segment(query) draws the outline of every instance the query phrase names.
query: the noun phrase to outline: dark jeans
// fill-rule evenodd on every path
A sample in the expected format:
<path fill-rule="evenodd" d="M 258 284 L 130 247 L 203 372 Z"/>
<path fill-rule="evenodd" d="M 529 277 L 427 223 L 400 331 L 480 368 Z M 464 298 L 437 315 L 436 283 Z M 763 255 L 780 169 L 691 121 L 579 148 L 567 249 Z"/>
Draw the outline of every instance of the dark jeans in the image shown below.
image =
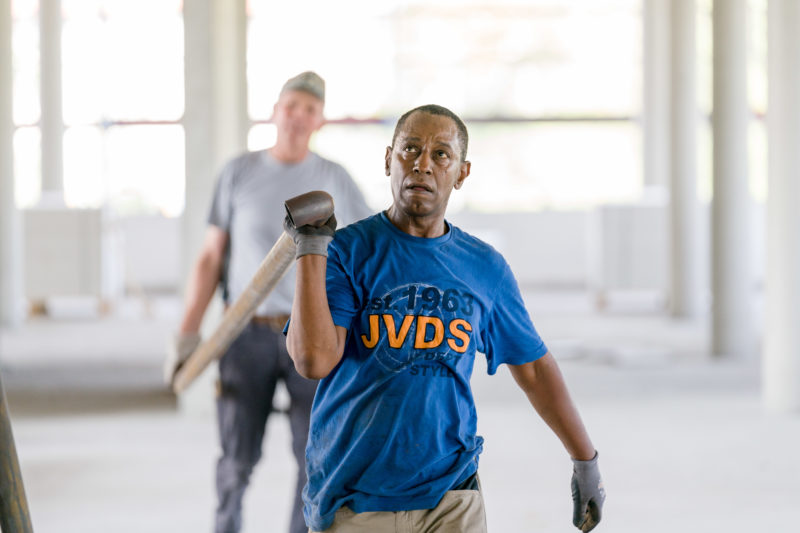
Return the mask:
<path fill-rule="evenodd" d="M 308 435 L 310 410 L 318 382 L 303 378 L 296 371 L 286 349 L 285 337 L 267 326 L 250 323 L 219 362 L 220 386 L 217 402 L 218 423 L 222 454 L 217 464 L 216 475 L 218 502 L 216 513 L 216 533 L 238 533 L 241 528 L 242 499 L 254 467 L 260 458 L 267 419 L 272 410 L 273 397 L 278 380 L 283 380 L 290 396 L 289 418 L 292 435 L 292 449 L 298 464 L 294 503 L 290 524 L 290 533 L 306 533 L 301 492 L 306 482 L 305 463 L 305 449 Z"/>

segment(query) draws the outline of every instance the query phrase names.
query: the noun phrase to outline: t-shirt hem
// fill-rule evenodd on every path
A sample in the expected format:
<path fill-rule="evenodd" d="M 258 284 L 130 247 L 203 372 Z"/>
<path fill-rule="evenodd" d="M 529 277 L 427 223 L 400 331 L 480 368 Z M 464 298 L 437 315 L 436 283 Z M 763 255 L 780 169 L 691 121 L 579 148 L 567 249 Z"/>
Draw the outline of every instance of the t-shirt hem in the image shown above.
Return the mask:
<path fill-rule="evenodd" d="M 439 495 L 425 498 L 418 498 L 411 500 L 404 498 L 376 498 L 362 499 L 358 502 L 348 506 L 356 513 L 371 512 L 394 512 L 418 510 L 432 509 L 436 507 L 443 496 Z"/>
<path fill-rule="evenodd" d="M 418 510 L 431 509 L 435 508 L 443 496 L 432 496 L 425 498 L 418 498 L 411 500 L 404 498 L 377 498 L 373 497 L 365 500 L 363 498 L 357 503 L 351 501 L 341 506 L 332 512 L 321 517 L 318 521 L 314 520 L 310 521 L 309 527 L 315 531 L 323 531 L 328 528 L 333 524 L 336 511 L 340 508 L 346 506 L 356 513 L 373 512 L 394 512 Z"/>
<path fill-rule="evenodd" d="M 435 508 L 444 496 L 444 494 L 411 499 L 405 498 L 371 497 L 366 498 L 362 497 L 357 501 L 350 500 L 326 515 L 321 517 L 319 521 L 313 521 L 309 525 L 313 531 L 323 531 L 328 528 L 333 524 L 336 511 L 343 507 L 347 507 L 355 513 L 374 512 L 395 512 L 421 510 L 426 510 Z M 475 466 L 464 479 L 475 474 L 477 470 L 477 466 Z"/>
<path fill-rule="evenodd" d="M 350 316 L 345 317 L 337 314 L 332 313 L 332 319 L 335 326 L 339 326 L 349 330 L 351 326 L 352 321 L 352 317 Z"/>

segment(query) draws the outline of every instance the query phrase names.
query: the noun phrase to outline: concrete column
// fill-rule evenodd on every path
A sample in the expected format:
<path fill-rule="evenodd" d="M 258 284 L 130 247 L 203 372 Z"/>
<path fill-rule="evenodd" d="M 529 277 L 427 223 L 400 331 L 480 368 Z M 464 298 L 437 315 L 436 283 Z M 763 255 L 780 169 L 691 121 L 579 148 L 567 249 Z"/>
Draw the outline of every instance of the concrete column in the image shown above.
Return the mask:
<path fill-rule="evenodd" d="M 64 130 L 62 104 L 62 82 L 61 73 L 62 69 L 61 50 L 62 21 L 60 0 L 40 0 L 40 76 L 41 114 L 42 186 L 43 198 L 48 197 L 63 199 L 63 136 Z"/>
<path fill-rule="evenodd" d="M 220 169 L 229 158 L 245 150 L 248 127 L 246 69 L 246 21 L 245 0 L 185 0 L 183 9 L 185 43 L 185 109 L 183 121 L 186 147 L 186 200 L 182 223 L 183 243 L 183 271 L 187 274 L 199 251 L 207 228 L 207 218 L 215 182 Z M 212 386 L 215 372 L 207 371 L 180 398 L 180 407 L 184 412 L 206 414 L 214 412 Z M 219 298 L 215 298 L 206 313 L 201 331 L 204 337 L 208 336 L 221 316 L 222 306 Z"/>
<path fill-rule="evenodd" d="M 643 0 L 643 98 L 642 123 L 643 146 L 644 182 L 647 186 L 667 186 L 669 179 L 669 90 L 668 85 L 670 65 L 669 60 L 669 24 L 670 10 L 668 0 Z"/>
<path fill-rule="evenodd" d="M 765 405 L 772 410 L 800 412 L 800 291 L 800 183 L 800 55 L 800 3 L 795 0 L 768 0 L 768 54 L 769 102 L 767 115 L 769 143 L 769 172 L 767 222 L 766 318 L 762 377 Z"/>
<path fill-rule="evenodd" d="M 248 128 L 246 74 L 246 16 L 244 0 L 185 0 L 183 9 L 185 30 L 185 110 L 183 119 L 186 145 L 186 200 L 183 222 L 185 272 L 189 268 L 199 250 L 205 233 L 207 216 L 216 176 L 227 159 L 245 149 Z"/>
<path fill-rule="evenodd" d="M 712 352 L 715 356 L 744 358 L 756 356 L 758 348 L 754 311 L 754 264 L 753 207 L 748 184 L 748 139 L 749 105 L 747 99 L 746 58 L 746 0 L 715 0 L 713 6 L 713 160 L 712 245 Z"/>
<path fill-rule="evenodd" d="M 673 317 L 689 318 L 699 315 L 703 301 L 699 238 L 700 215 L 697 194 L 696 171 L 696 133 L 698 116 L 696 103 L 695 70 L 695 2 L 691 0 L 672 0 L 671 5 L 671 80 L 670 84 L 671 122 L 670 154 L 671 158 L 670 180 L 671 238 L 671 304 Z"/>
<path fill-rule="evenodd" d="M 13 132 L 14 131 L 12 105 L 12 52 L 11 29 L 12 31 L 10 0 L 0 0 L 0 325 L 14 325 L 21 320 L 22 285 L 21 276 L 21 256 L 19 216 L 14 199 Z"/>

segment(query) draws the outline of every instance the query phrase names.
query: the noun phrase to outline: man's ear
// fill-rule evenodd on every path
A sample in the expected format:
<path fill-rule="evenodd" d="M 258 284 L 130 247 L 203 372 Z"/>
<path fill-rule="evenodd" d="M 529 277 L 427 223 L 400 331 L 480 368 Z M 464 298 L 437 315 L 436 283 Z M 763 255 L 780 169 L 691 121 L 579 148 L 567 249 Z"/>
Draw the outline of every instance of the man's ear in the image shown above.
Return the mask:
<path fill-rule="evenodd" d="M 385 172 L 386 176 L 390 176 L 390 164 L 391 160 L 392 148 L 391 146 L 387 146 L 385 156 Z"/>
<path fill-rule="evenodd" d="M 469 176 L 471 168 L 471 162 L 465 160 L 461 165 L 459 176 L 454 186 L 455 189 L 460 189 L 465 179 Z"/>
<path fill-rule="evenodd" d="M 324 115 L 324 114 L 319 117 L 319 118 L 316 125 L 313 130 L 315 132 L 320 130 L 326 123 L 326 119 Z"/>

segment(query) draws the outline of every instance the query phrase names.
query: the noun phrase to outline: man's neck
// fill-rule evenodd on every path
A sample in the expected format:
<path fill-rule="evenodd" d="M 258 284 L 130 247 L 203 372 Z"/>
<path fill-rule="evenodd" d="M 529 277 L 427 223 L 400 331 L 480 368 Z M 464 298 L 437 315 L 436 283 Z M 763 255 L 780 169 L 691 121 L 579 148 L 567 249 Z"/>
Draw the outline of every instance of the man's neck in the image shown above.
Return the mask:
<path fill-rule="evenodd" d="M 273 147 L 269 149 L 269 154 L 274 158 L 282 163 L 297 163 L 302 161 L 309 154 L 308 142 L 298 142 L 294 143 L 290 142 L 282 142 L 279 140 Z"/>
<path fill-rule="evenodd" d="M 446 233 L 447 227 L 444 221 L 444 214 L 438 215 L 418 217 L 410 216 L 403 212 L 394 205 L 385 211 L 386 216 L 395 227 L 408 234 L 416 237 L 435 238 L 442 236 Z"/>

